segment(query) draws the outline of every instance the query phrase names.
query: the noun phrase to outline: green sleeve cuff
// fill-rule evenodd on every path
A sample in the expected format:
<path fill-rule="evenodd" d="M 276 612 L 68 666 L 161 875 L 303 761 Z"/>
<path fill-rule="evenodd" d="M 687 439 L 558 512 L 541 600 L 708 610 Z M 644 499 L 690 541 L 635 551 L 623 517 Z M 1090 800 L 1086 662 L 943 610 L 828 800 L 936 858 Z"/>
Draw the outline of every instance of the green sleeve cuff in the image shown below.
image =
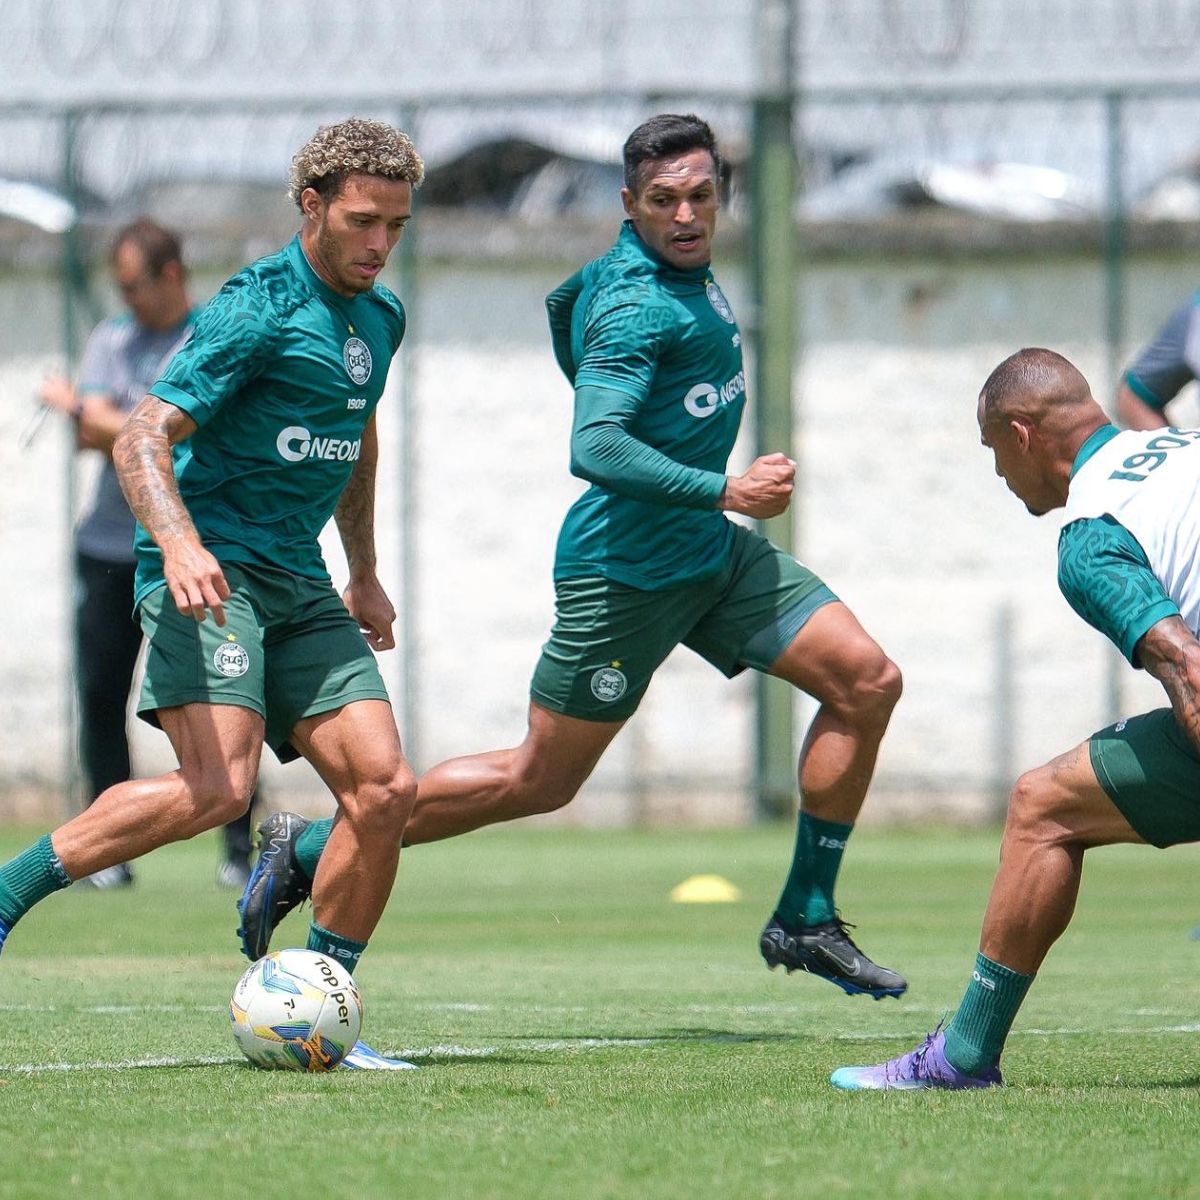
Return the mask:
<path fill-rule="evenodd" d="M 1140 667 L 1136 653 L 1136 646 L 1149 630 L 1161 620 L 1180 615 L 1179 609 L 1172 600 L 1166 599 L 1139 614 L 1138 619 L 1123 631 L 1120 648 L 1126 659 L 1135 667 Z"/>
<path fill-rule="evenodd" d="M 1130 371 L 1126 371 L 1124 381 L 1130 390 L 1143 402 L 1158 412 L 1162 412 L 1165 408 L 1166 402 L 1157 396 L 1135 375 Z"/>
<path fill-rule="evenodd" d="M 151 387 L 148 393 L 180 409 L 199 425 L 203 424 L 211 414 L 210 408 L 195 397 L 172 384 L 160 380 Z"/>

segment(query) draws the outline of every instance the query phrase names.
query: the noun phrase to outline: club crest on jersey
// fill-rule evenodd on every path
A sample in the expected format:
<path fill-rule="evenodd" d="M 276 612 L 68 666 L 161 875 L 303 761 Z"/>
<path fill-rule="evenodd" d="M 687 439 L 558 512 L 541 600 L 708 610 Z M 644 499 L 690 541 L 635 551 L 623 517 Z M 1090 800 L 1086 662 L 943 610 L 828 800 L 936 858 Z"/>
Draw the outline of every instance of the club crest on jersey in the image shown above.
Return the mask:
<path fill-rule="evenodd" d="M 368 346 L 360 338 L 353 336 L 348 338 L 343 347 L 343 363 L 351 379 L 356 385 L 361 386 L 366 383 L 370 376 L 372 368 L 372 358 Z"/>
<path fill-rule="evenodd" d="M 735 318 L 731 308 L 716 282 L 710 280 L 706 287 L 706 295 L 712 307 L 721 319 L 730 324 L 735 324 Z"/>
<path fill-rule="evenodd" d="M 219 645 L 214 653 L 213 662 L 217 671 L 224 676 L 231 678 L 236 678 L 245 674 L 248 670 L 250 665 L 248 652 L 235 640 L 230 640 Z"/>
<path fill-rule="evenodd" d="M 590 685 L 593 695 L 599 700 L 606 703 L 616 701 L 624 695 L 627 689 L 627 679 L 623 672 L 615 667 L 605 667 L 596 671 L 591 678 Z"/>

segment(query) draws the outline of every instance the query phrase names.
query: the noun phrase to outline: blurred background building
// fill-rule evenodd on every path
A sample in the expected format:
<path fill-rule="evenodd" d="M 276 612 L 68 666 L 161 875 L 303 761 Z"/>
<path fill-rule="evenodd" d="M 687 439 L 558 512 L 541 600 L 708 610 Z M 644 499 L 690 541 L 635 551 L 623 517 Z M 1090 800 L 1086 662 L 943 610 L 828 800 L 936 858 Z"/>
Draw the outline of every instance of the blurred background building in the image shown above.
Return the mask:
<path fill-rule="evenodd" d="M 1055 589 L 1055 519 L 1033 523 L 996 480 L 975 429 L 975 396 L 990 367 L 1019 345 L 1047 344 L 1072 356 L 1107 403 L 1125 358 L 1200 281 L 1200 0 L 525 0 L 363 0 L 344 6 L 305 0 L 8 0 L 0 9 L 0 616 L 6 635 L 0 813 L 47 818 L 72 804 L 70 527 L 92 474 L 53 419 L 37 427 L 33 396 L 42 374 L 71 365 L 93 320 L 118 307 L 105 282 L 103 256 L 113 229 L 142 211 L 182 229 L 201 298 L 246 261 L 281 245 L 299 224 L 283 193 L 289 157 L 318 125 L 353 114 L 386 118 L 410 131 L 429 166 L 415 221 L 388 279 L 408 306 L 411 327 L 382 410 L 381 557 L 401 618 L 401 648 L 381 660 L 416 764 L 519 740 L 530 672 L 551 618 L 550 567 L 557 524 L 581 485 L 566 473 L 571 394 L 550 356 L 541 298 L 564 276 L 610 243 L 619 220 L 620 145 L 632 125 L 658 110 L 700 111 L 718 130 L 734 168 L 716 265 L 759 367 L 750 401 L 775 419 L 746 425 L 740 462 L 782 429 L 802 470 L 790 536 L 798 552 L 847 600 L 905 671 L 907 688 L 880 760 L 874 815 L 987 817 L 1018 772 L 1079 741 L 1114 715 L 1160 702 L 1068 608 Z M 584 794 L 560 820 L 737 822 L 777 805 L 790 753 L 762 715 L 755 681 L 728 683 L 682 650 L 667 665 Z M 273 796 L 301 806 L 321 804 L 321 788 L 303 766 L 266 769 Z M 171 765 L 163 737 L 141 730 L 136 745 L 145 770 Z M 812 713 L 803 703 L 784 717 L 798 734 Z M 779 167 L 781 135 L 798 170 Z"/>

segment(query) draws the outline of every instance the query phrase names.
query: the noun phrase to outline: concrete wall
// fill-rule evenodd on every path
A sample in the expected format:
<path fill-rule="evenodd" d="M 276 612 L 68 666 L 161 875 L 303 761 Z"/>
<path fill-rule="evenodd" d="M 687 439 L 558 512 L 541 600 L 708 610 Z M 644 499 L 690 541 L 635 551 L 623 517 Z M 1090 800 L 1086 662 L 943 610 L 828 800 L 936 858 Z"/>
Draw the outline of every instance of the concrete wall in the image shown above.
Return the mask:
<path fill-rule="evenodd" d="M 906 692 L 883 750 L 873 814 L 981 816 L 1016 773 L 1070 747 L 1106 721 L 1114 651 L 1070 612 L 1055 586 L 1056 519 L 1032 520 L 995 477 L 974 425 L 975 396 L 990 367 L 1020 344 L 1049 344 L 1073 356 L 1106 398 L 1104 351 L 1095 335 L 1102 306 L 1101 272 L 1094 260 L 1053 261 L 844 261 L 816 264 L 802 283 L 808 348 L 798 377 L 799 553 L 845 598 L 906 673 Z M 544 341 L 540 298 L 569 268 L 562 263 L 517 271 L 461 265 L 425 268 L 410 300 L 412 329 L 379 415 L 384 445 L 378 532 L 384 574 L 413 631 L 411 644 L 381 659 L 416 764 L 517 742 L 522 736 L 529 675 L 550 624 L 552 547 L 562 514 L 581 487 L 566 470 L 571 395 Z M 71 748 L 64 716 L 70 669 L 66 431 L 51 423 L 27 450 L 18 445 L 37 380 L 56 360 L 49 350 L 21 354 L 5 343 L 0 365 L 0 541 L 0 624 L 6 632 L 5 688 L 0 698 L 0 806 L 25 813 L 61 806 Z M 685 650 L 665 665 L 636 720 L 621 734 L 580 801 L 562 819 L 614 822 L 642 819 L 742 820 L 748 814 L 754 729 L 749 680 L 726 681 Z M 1195 280 L 1191 264 L 1144 261 L 1130 278 L 1131 325 L 1147 332 Z M 414 575 L 401 578 L 401 386 L 407 375 L 411 408 Z M 308 767 L 267 765 L 264 778 L 274 801 L 314 809 L 325 802 Z M 12 330 L 52 327 L 52 289 L 0 283 L 0 313 L 13 288 L 43 314 L 13 315 Z M 1007 758 L 997 732 L 999 655 L 1009 655 L 1016 695 Z M 163 735 L 139 727 L 135 742 L 141 771 L 172 766 Z M 1118 671 L 1129 711 L 1159 704 L 1157 688 L 1124 667 Z M 736 309 L 746 309 L 741 274 L 733 262 L 720 273 Z M 345 578 L 335 538 L 327 551 L 335 579 Z M 743 466 L 752 455 L 745 436 L 734 458 Z M 1006 613 L 1011 628 L 1002 647 L 997 634 Z M 1194 400 L 1186 400 L 1182 419 L 1196 419 Z"/>

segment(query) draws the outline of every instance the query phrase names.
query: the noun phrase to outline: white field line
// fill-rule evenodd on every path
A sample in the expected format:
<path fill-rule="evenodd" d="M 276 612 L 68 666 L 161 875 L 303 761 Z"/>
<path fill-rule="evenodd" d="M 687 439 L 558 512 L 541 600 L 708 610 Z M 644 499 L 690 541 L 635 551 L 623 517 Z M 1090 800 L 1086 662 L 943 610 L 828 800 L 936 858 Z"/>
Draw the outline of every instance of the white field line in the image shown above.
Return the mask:
<path fill-rule="evenodd" d="M 386 1049 L 381 1053 L 409 1060 L 437 1061 L 469 1058 L 482 1059 L 513 1053 L 538 1054 L 620 1047 L 629 1048 L 648 1048 L 672 1043 L 682 1039 L 667 1035 L 643 1037 L 585 1037 L 548 1040 L 515 1039 L 502 1045 L 471 1046 L 451 1044 Z M 0 1074 L 34 1074 L 97 1070 L 112 1071 L 157 1068 L 187 1068 L 199 1066 L 223 1066 L 245 1062 L 241 1056 L 206 1056 L 202 1057 L 162 1057 L 108 1061 L 12 1064 L 0 1066 Z M 1096 1034 L 1107 1036 L 1160 1035 L 1178 1033 L 1200 1033 L 1200 1023 L 1161 1026 L 1025 1028 L 1013 1031 L 1013 1037 L 1045 1037 Z M 877 1034 L 844 1032 L 825 1035 L 829 1041 L 915 1040 L 922 1034 L 895 1035 L 880 1039 Z M 726 1039 L 737 1043 L 737 1034 Z M 754 1041 L 754 1035 L 748 1035 L 745 1041 Z"/>
<path fill-rule="evenodd" d="M 187 1014 L 198 1013 L 228 1013 L 227 1007 L 218 1005 L 92 1005 L 67 1005 L 63 1006 L 53 1005 L 15 1004 L 0 1004 L 0 1012 L 63 1013 L 103 1015 L 125 1015 L 147 1013 Z"/>
<path fill-rule="evenodd" d="M 432 1012 L 499 1013 L 515 1016 L 569 1016 L 594 1012 L 593 1007 L 582 1005 L 503 1004 L 454 1002 L 438 1003 L 419 1002 L 408 1004 L 401 998 L 377 1000 L 371 1006 L 374 1011 L 391 1012 L 398 1010 Z M 115 1015 L 158 1014 L 228 1014 L 226 1005 L 167 1005 L 111 1004 L 103 1005 L 0 1003 L 0 1013 Z M 696 1016 L 723 1016 L 731 1018 L 761 1015 L 811 1017 L 811 1007 L 801 1004 L 691 1004 L 678 1006 L 671 1011 Z M 1189 1024 L 1144 1027 L 1079 1028 L 1016 1029 L 1014 1033 L 1064 1034 L 1099 1033 L 1125 1034 L 1140 1032 L 1191 1032 L 1200 1028 Z M 954 1010 L 948 1005 L 934 1006 L 903 1002 L 901 1010 L 905 1016 L 949 1020 Z M 1184 1014 L 1178 1010 L 1163 1008 L 1139 1008 L 1127 1014 L 1134 1017 L 1154 1016 L 1167 1018 Z M 878 1033 L 850 1031 L 825 1037 L 859 1040 L 880 1037 Z"/>
<path fill-rule="evenodd" d="M 517 1050 L 523 1053 L 544 1053 L 615 1046 L 650 1046 L 665 1039 L 648 1038 L 579 1038 L 540 1042 L 519 1040 L 504 1046 L 477 1046 L 439 1045 L 386 1052 L 393 1057 L 428 1060 L 468 1058 L 485 1058 Z M 218 1066 L 242 1063 L 246 1060 L 240 1056 L 166 1057 L 105 1061 L 0 1065 L 0 1075 L 7 1073 L 20 1074 L 56 1073 L 89 1070 L 106 1070 L 111 1071 L 156 1068 L 178 1068 L 198 1066 Z"/>
<path fill-rule="evenodd" d="M 240 1057 L 212 1056 L 210 1057 L 182 1058 L 166 1057 L 78 1063 L 53 1063 L 23 1064 L 0 1066 L 0 1074 L 9 1073 L 20 1074 L 53 1073 L 89 1070 L 120 1070 L 221 1065 L 226 1065 L 246 1060 Z"/>

